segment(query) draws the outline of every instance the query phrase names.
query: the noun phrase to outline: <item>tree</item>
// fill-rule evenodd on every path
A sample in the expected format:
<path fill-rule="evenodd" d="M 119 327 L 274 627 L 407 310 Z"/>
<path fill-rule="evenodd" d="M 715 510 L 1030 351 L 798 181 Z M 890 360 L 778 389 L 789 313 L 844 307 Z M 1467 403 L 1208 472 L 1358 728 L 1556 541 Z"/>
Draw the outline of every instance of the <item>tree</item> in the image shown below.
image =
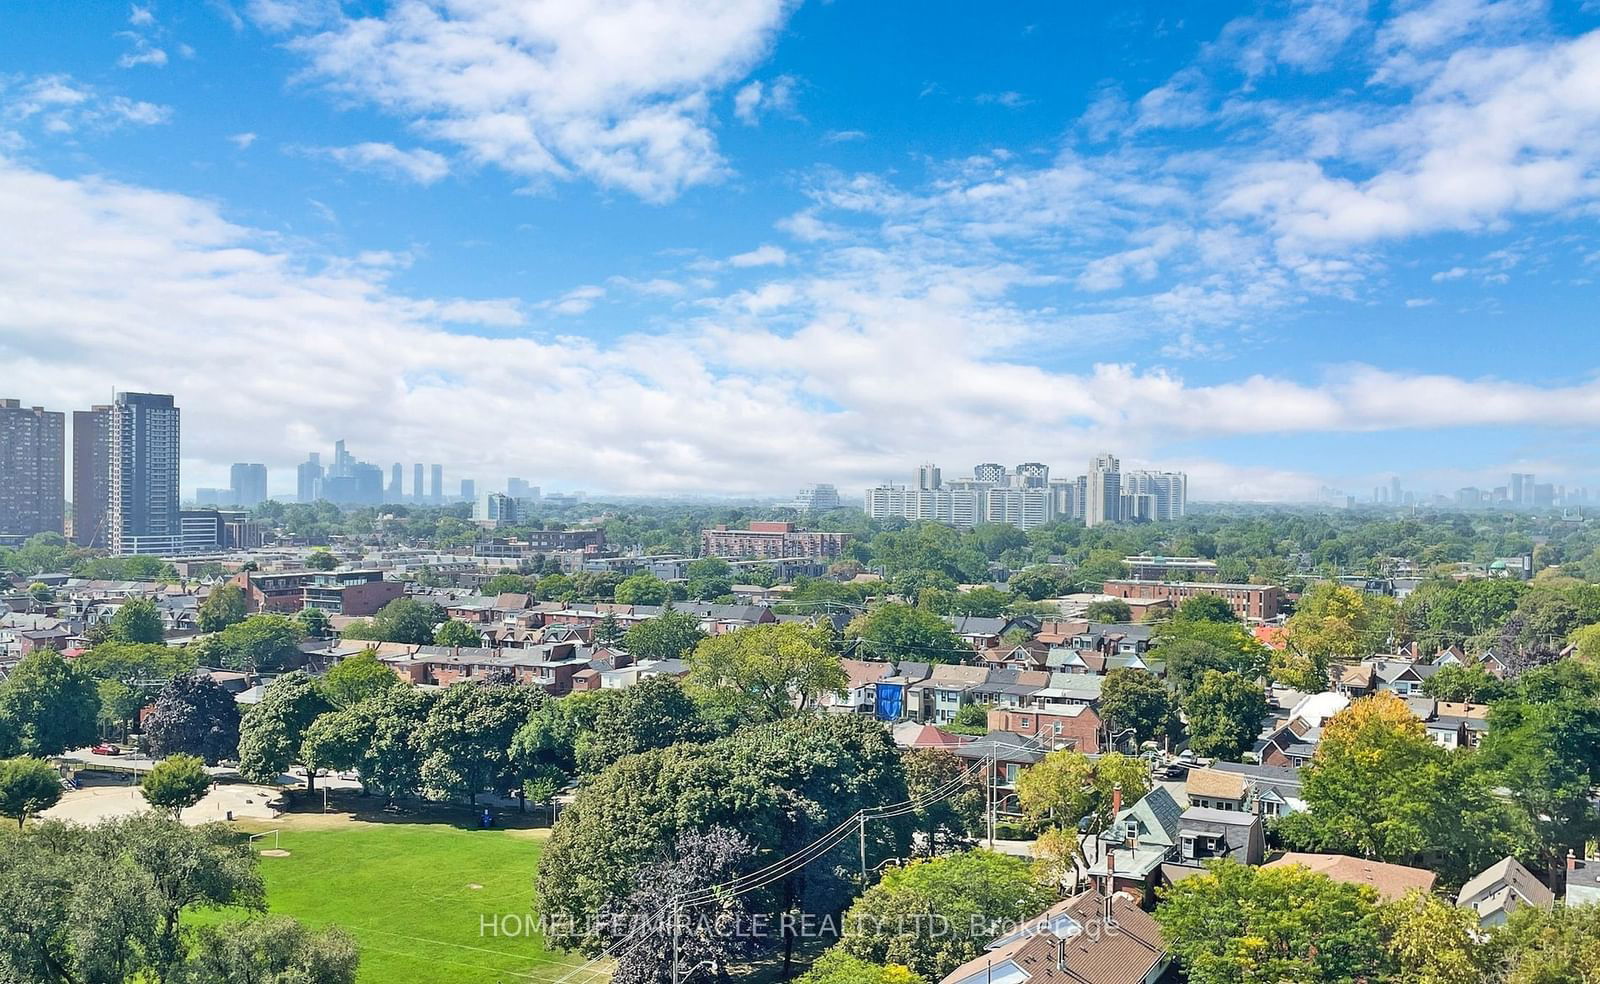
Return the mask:
<path fill-rule="evenodd" d="M 797 984 L 928 984 L 925 979 L 915 974 L 905 964 L 892 964 L 882 965 L 867 962 L 851 955 L 841 947 L 837 946 L 831 948 L 815 961 L 805 974 L 798 979 Z"/>
<path fill-rule="evenodd" d="M 1237 615 L 1228 601 L 1219 595 L 1211 594 L 1196 594 L 1182 601 L 1177 610 L 1177 617 L 1183 620 L 1194 622 L 1207 622 L 1223 624 L 1230 624 L 1239 622 Z"/>
<path fill-rule="evenodd" d="M 109 629 L 110 641 L 133 643 L 161 643 L 165 636 L 162 617 L 154 602 L 143 598 L 125 601 L 112 618 Z"/>
<path fill-rule="evenodd" d="M 844 917 L 840 948 L 858 959 L 878 964 L 897 963 L 930 980 L 937 980 L 980 953 L 992 937 L 1041 911 L 1055 896 L 1052 890 L 1038 881 L 1027 861 L 983 849 L 921 861 L 890 871 L 856 900 Z"/>
<path fill-rule="evenodd" d="M 201 802 L 214 781 L 205 770 L 205 764 L 199 757 L 177 753 L 156 764 L 141 780 L 141 792 L 152 807 L 170 811 L 175 819 L 181 819 L 182 810 Z"/>
<path fill-rule="evenodd" d="M 130 730 L 139 713 L 170 680 L 194 670 L 195 662 L 187 647 L 171 647 L 159 644 L 107 642 L 100 643 L 74 660 L 74 667 L 96 680 L 101 704 L 99 718 L 103 727 L 122 724 L 125 732 Z"/>
<path fill-rule="evenodd" d="M 229 626 L 193 644 L 202 665 L 217 666 L 253 673 L 274 671 L 297 665 L 302 657 L 299 645 L 302 638 L 300 628 L 294 619 L 279 614 L 259 614 Z"/>
<path fill-rule="evenodd" d="M 353 938 L 338 925 L 312 930 L 296 920 L 278 915 L 198 928 L 186 971 L 188 984 L 356 984 L 360 953 Z"/>
<path fill-rule="evenodd" d="M 614 598 L 618 604 L 633 605 L 659 606 L 668 604 L 672 597 L 671 589 L 667 582 L 647 572 L 642 572 L 630 576 L 621 581 L 614 590 Z"/>
<path fill-rule="evenodd" d="M 1102 830 L 1111 822 L 1118 791 L 1123 807 L 1131 806 L 1146 795 L 1152 787 L 1149 771 L 1143 760 L 1112 752 L 1092 761 L 1081 753 L 1067 748 L 1049 753 L 1039 762 L 1023 770 L 1016 781 L 1018 804 L 1031 819 L 1064 827 L 1073 825 L 1085 816 L 1091 818 L 1091 830 Z"/>
<path fill-rule="evenodd" d="M 623 640 L 625 633 L 615 616 L 614 612 L 607 611 L 595 626 L 593 632 L 593 641 L 598 646 L 614 646 Z"/>
<path fill-rule="evenodd" d="M 53 650 L 36 650 L 23 658 L 0 685 L 0 730 L 13 736 L 18 750 L 31 756 L 50 756 L 88 744 L 94 739 L 99 711 L 99 694 L 95 682 Z"/>
<path fill-rule="evenodd" d="M 243 590 L 235 584 L 227 583 L 214 588 L 199 608 L 197 617 L 198 627 L 201 632 L 215 632 L 245 619 L 248 614 L 246 600 Z"/>
<path fill-rule="evenodd" d="M 1033 565 L 1013 574 L 1007 583 L 1014 593 L 1033 601 L 1038 601 L 1067 594 L 1073 590 L 1074 582 L 1070 574 L 1063 568 L 1051 565 Z"/>
<path fill-rule="evenodd" d="M 1442 701 L 1481 703 L 1489 703 L 1501 698 L 1506 692 L 1506 685 L 1479 666 L 1445 665 L 1423 682 L 1423 693 Z"/>
<path fill-rule="evenodd" d="M 902 659 L 938 663 L 956 663 L 973 650 L 954 631 L 947 621 L 931 612 L 909 606 L 891 603 L 878 606 L 851 621 L 845 631 L 847 639 L 856 639 L 859 655 L 864 658 L 886 660 Z"/>
<path fill-rule="evenodd" d="M 705 890 L 736 878 L 756 853 L 752 844 L 741 833 L 720 825 L 703 831 L 684 831 L 678 838 L 670 859 L 645 866 L 634 875 L 634 888 L 618 913 L 626 924 L 643 927 L 618 960 L 613 977 L 616 984 L 679 984 L 674 978 L 675 966 L 696 967 L 703 965 L 712 980 L 730 980 L 729 967 L 752 952 L 755 939 L 738 929 L 749 921 L 745 897 Z M 705 898 L 703 902 L 679 904 L 684 897 Z"/>
<path fill-rule="evenodd" d="M 1567 984 L 1574 981 L 1589 984 L 1594 978 L 1595 967 L 1600 966 L 1600 906 L 1559 906 L 1549 911 L 1530 906 L 1523 906 L 1514 911 L 1505 925 L 1491 937 L 1489 948 L 1501 965 L 1502 975 L 1497 981 L 1506 984 Z"/>
<path fill-rule="evenodd" d="M 240 741 L 240 713 L 237 702 L 231 694 L 208 675 L 190 673 L 173 679 L 162 689 L 144 723 L 143 750 L 154 758 L 163 758 L 177 754 L 197 755 L 206 765 L 237 757 Z"/>
<path fill-rule="evenodd" d="M 384 606 L 371 621 L 378 638 L 374 641 L 384 641 L 420 645 L 433 644 L 435 627 L 448 618 L 443 608 L 436 604 L 422 602 L 411 598 L 397 598 Z"/>
<path fill-rule="evenodd" d="M 1460 882 L 1507 854 L 1515 853 L 1518 846 L 1507 805 L 1495 793 L 1474 759 L 1451 755 L 1429 738 L 1423 726 L 1399 697 L 1382 692 L 1359 700 L 1326 721 L 1313 759 L 1302 771 L 1303 793 L 1309 809 L 1281 819 L 1276 827 L 1281 838 L 1294 849 L 1352 854 L 1393 863 L 1415 865 L 1425 861 L 1447 881 Z"/>
<path fill-rule="evenodd" d="M 592 776 L 624 756 L 687 741 L 700 741 L 711 737 L 711 732 L 701 717 L 698 708 L 677 678 L 663 676 L 646 679 L 624 690 L 604 694 L 595 703 L 588 727 L 580 726 L 572 738 L 573 763 L 579 773 Z M 566 701 L 546 701 L 548 705 L 570 704 Z M 537 712 L 528 720 L 541 716 Z"/>
<path fill-rule="evenodd" d="M 317 716 L 301 738 L 299 757 L 309 768 L 341 771 L 356 770 L 365 790 L 382 793 L 388 806 L 398 798 L 414 794 L 420 788 L 422 753 L 419 736 L 436 699 L 436 692 L 395 685 L 372 694 L 355 703 Z"/>
<path fill-rule="evenodd" d="M 481 647 L 483 640 L 479 633 L 468 624 L 454 620 L 446 620 L 437 627 L 432 640 L 434 645 L 449 647 Z"/>
<path fill-rule="evenodd" d="M 0 761 L 0 814 L 16 820 L 20 831 L 28 817 L 47 809 L 59 801 L 63 792 L 61 777 L 55 768 L 39 758 L 19 757 Z"/>
<path fill-rule="evenodd" d="M 1093 602 L 1086 606 L 1081 617 L 1094 622 L 1115 623 L 1126 623 L 1132 621 L 1132 610 L 1128 603 L 1120 598 Z"/>
<path fill-rule="evenodd" d="M 1329 984 L 1387 979 L 1388 962 L 1384 951 L 1375 893 L 1369 887 L 1337 882 L 1299 866 L 1254 868 L 1231 861 L 1210 862 L 1207 872 L 1178 881 L 1166 891 L 1155 913 L 1167 946 L 1180 963 L 1190 984 L 1272 984 L 1289 980 L 1301 984 Z"/>
<path fill-rule="evenodd" d="M 655 617 L 636 623 L 628 629 L 624 637 L 623 646 L 638 661 L 682 658 L 697 646 L 706 636 L 695 617 L 685 613 L 668 610 Z"/>
<path fill-rule="evenodd" d="M 1168 680 L 1180 697 L 1188 693 L 1210 669 L 1240 672 L 1253 677 L 1264 675 L 1268 667 L 1269 651 L 1238 622 L 1220 622 L 1173 617 L 1157 625 L 1152 634 L 1153 656 L 1166 662 Z"/>
<path fill-rule="evenodd" d="M 1167 736 L 1174 736 L 1177 726 L 1174 704 L 1170 693 L 1153 674 L 1141 669 L 1119 668 L 1105 674 L 1099 710 L 1109 732 L 1118 734 L 1129 728 L 1133 729 L 1135 742 Z"/>
<path fill-rule="evenodd" d="M 533 594 L 536 583 L 534 579 L 527 576 L 518 574 L 505 573 L 489 578 L 482 587 L 483 594 L 489 596 L 496 596 L 508 593 Z"/>
<path fill-rule="evenodd" d="M 852 715 L 802 715 L 748 728 L 709 743 L 683 743 L 626 756 L 581 784 L 574 804 L 563 812 L 540 859 L 536 896 L 552 945 L 594 953 L 617 938 L 616 928 L 597 924 L 585 914 L 609 911 L 632 890 L 634 871 L 669 854 L 683 831 L 725 826 L 745 834 L 764 856 L 781 857 L 801 850 L 865 808 L 903 802 L 908 796 L 897 750 L 883 725 Z M 858 843 L 841 845 L 818 862 L 792 872 L 752 897 L 768 915 L 785 912 L 838 913 L 855 893 L 855 878 L 846 874 L 857 862 Z M 910 816 L 877 820 L 865 829 L 868 867 L 909 852 Z M 783 943 L 787 955 L 795 938 L 786 932 Z"/>
<path fill-rule="evenodd" d="M 1227 673 L 1210 670 L 1184 700 L 1183 707 L 1188 724 L 1190 746 L 1197 754 L 1233 760 L 1252 747 L 1269 712 L 1265 691 L 1258 682 L 1239 673 Z"/>
<path fill-rule="evenodd" d="M 964 760 L 944 748 L 909 748 L 902 753 L 902 763 L 908 792 L 913 799 L 930 799 L 928 803 L 916 811 L 918 829 L 923 836 L 926 853 L 930 856 L 939 854 L 941 839 L 947 843 L 961 840 L 980 827 L 984 805 L 984 794 L 980 777 L 968 774 L 968 765 Z"/>
<path fill-rule="evenodd" d="M 353 656 L 339 661 L 324 674 L 321 683 L 323 692 L 335 707 L 348 707 L 400 684 L 400 678 L 390 667 L 379 661 L 376 649 L 369 646 Z"/>
<path fill-rule="evenodd" d="M 1474 984 L 1493 979 L 1489 949 L 1478 944 L 1478 915 L 1471 909 L 1454 906 L 1437 896 L 1414 889 L 1400 899 L 1379 906 L 1379 914 L 1384 946 L 1396 970 L 1392 980 L 1398 984 Z"/>
<path fill-rule="evenodd" d="M 980 704 L 967 704 L 960 707 L 950 721 L 943 725 L 943 730 L 958 734 L 970 736 L 982 736 L 988 734 L 988 706 Z"/>
<path fill-rule="evenodd" d="M 333 709 L 317 682 L 303 671 L 295 671 L 279 677 L 267 687 L 260 701 L 245 712 L 241 721 L 239 748 L 239 772 L 251 782 L 274 783 L 293 764 L 300 762 L 301 745 L 306 731 L 318 716 Z M 307 789 L 314 789 L 315 770 L 307 768 Z"/>
<path fill-rule="evenodd" d="M 543 696 L 542 691 L 520 686 L 483 686 L 471 683 L 458 683 L 444 690 L 430 710 L 426 721 L 416 737 L 421 757 L 420 776 L 425 792 L 438 798 L 464 797 L 475 804 L 478 793 L 491 790 L 503 792 L 520 786 L 509 753 L 514 736 Z"/>
<path fill-rule="evenodd" d="M 1287 686 L 1317 691 L 1327 688 L 1328 669 L 1334 664 L 1365 659 L 1382 650 L 1394 625 L 1395 606 L 1392 598 L 1371 594 L 1334 582 L 1321 582 L 1302 595 L 1296 611 L 1285 623 L 1287 650 L 1274 661 L 1274 678 Z"/>
<path fill-rule="evenodd" d="M 313 571 L 331 571 L 337 568 L 339 564 L 338 559 L 328 550 L 319 548 L 310 552 L 306 559 L 306 568 Z"/>
<path fill-rule="evenodd" d="M 319 608 L 313 607 L 304 608 L 296 614 L 295 619 L 301 632 L 307 637 L 317 639 L 327 638 L 331 633 L 331 622 L 326 612 Z"/>
<path fill-rule="evenodd" d="M 692 693 L 728 720 L 743 722 L 765 722 L 806 710 L 826 695 L 844 696 L 849 681 L 838 656 L 828 648 L 828 639 L 818 630 L 794 623 L 772 623 L 748 627 L 702 640 L 689 657 L 689 685 Z"/>

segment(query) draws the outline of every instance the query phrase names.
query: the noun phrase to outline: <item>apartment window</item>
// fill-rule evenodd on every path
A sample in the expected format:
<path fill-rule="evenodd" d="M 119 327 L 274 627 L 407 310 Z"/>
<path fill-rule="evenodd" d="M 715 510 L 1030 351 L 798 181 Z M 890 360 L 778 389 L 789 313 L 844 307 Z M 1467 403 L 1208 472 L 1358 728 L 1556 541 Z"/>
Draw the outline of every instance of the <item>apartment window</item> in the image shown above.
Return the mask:
<path fill-rule="evenodd" d="M 1031 716 L 1027 715 L 1019 715 L 1019 727 L 1026 728 L 1031 727 Z"/>
<path fill-rule="evenodd" d="M 1060 736 L 1063 732 L 1063 724 L 1059 721 L 1053 722 L 1053 732 L 1056 736 Z"/>

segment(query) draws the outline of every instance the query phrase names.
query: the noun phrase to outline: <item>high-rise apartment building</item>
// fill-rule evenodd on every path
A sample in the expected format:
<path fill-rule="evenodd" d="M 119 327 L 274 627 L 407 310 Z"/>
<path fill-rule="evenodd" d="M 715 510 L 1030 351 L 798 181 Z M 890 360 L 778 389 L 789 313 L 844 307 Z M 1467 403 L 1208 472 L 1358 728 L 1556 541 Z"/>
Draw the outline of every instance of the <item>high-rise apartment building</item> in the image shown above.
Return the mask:
<path fill-rule="evenodd" d="M 1087 476 L 1087 497 L 1084 510 L 1085 526 L 1093 527 L 1108 522 L 1115 522 L 1121 520 L 1121 486 L 1120 463 L 1114 455 L 1103 453 L 1091 460 Z"/>
<path fill-rule="evenodd" d="M 476 484 L 474 479 L 461 479 L 459 485 L 459 500 L 466 502 L 473 502 L 476 498 Z"/>
<path fill-rule="evenodd" d="M 830 484 L 817 484 L 800 489 L 791 505 L 798 511 L 809 513 L 821 513 L 841 508 L 841 500 L 836 487 Z"/>
<path fill-rule="evenodd" d="M 865 505 L 871 518 L 901 517 L 906 519 L 939 522 L 965 528 L 981 523 L 1005 523 L 1025 529 L 1060 521 L 1078 521 L 1090 525 L 1119 521 L 1168 521 L 1185 515 L 1187 498 L 1187 476 L 1180 472 L 1139 471 L 1122 473 L 1117 457 L 1106 453 L 1091 460 L 1089 474 L 1070 479 L 1050 479 L 1048 466 L 1034 462 L 1019 464 L 1014 471 L 986 463 L 974 469 L 975 478 L 938 482 L 938 467 L 927 463 L 919 468 L 916 488 L 888 482 L 867 491 Z"/>
<path fill-rule="evenodd" d="M 421 502 L 424 497 L 424 465 L 416 462 L 413 466 L 413 478 L 412 497 L 414 501 Z"/>
<path fill-rule="evenodd" d="M 402 485 L 403 465 L 397 462 L 392 464 L 390 482 L 386 492 L 386 500 L 390 502 L 400 502 L 403 497 Z"/>
<path fill-rule="evenodd" d="M 268 480 L 266 465 L 258 463 L 236 463 L 231 466 L 230 477 L 230 486 L 232 493 L 232 504 L 245 509 L 252 508 L 266 501 Z"/>
<path fill-rule="evenodd" d="M 37 407 L 25 408 L 16 399 L 0 399 L 0 533 L 27 535 L 49 532 L 62 533 L 64 529 L 65 507 L 65 414 Z"/>
<path fill-rule="evenodd" d="M 108 542 L 106 519 L 110 488 L 109 484 L 112 408 L 108 405 L 97 405 L 86 411 L 74 411 L 72 418 L 72 541 L 83 547 L 105 548 Z"/>
<path fill-rule="evenodd" d="M 108 547 L 114 555 L 140 554 L 169 555 L 181 550 L 179 474 L 180 466 L 180 412 L 169 394 L 119 393 L 112 408 L 108 506 L 107 513 Z"/>
<path fill-rule="evenodd" d="M 321 497 L 321 484 L 325 474 L 320 458 L 320 453 L 313 452 L 308 455 L 308 460 L 297 467 L 297 500 L 301 503 L 313 503 Z"/>
<path fill-rule="evenodd" d="M 434 463 L 431 467 L 430 484 L 430 502 L 435 505 L 442 504 L 443 490 L 442 465 Z"/>

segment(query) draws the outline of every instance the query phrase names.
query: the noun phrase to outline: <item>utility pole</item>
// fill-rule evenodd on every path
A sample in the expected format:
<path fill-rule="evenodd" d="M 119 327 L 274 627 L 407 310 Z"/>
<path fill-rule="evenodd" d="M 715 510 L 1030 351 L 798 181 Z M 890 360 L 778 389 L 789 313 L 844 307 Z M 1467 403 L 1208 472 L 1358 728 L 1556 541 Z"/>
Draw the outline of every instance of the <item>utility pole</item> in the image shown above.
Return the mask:
<path fill-rule="evenodd" d="M 672 917 L 673 921 L 672 932 L 673 957 L 672 974 L 672 984 L 679 984 L 680 978 L 680 951 L 679 938 L 681 923 L 679 916 L 679 901 L 675 897 L 672 909 Z"/>
<path fill-rule="evenodd" d="M 859 850 L 861 875 L 863 890 L 866 886 L 867 878 L 865 832 L 865 815 L 863 812 L 859 817 L 858 831 L 859 835 Z"/>

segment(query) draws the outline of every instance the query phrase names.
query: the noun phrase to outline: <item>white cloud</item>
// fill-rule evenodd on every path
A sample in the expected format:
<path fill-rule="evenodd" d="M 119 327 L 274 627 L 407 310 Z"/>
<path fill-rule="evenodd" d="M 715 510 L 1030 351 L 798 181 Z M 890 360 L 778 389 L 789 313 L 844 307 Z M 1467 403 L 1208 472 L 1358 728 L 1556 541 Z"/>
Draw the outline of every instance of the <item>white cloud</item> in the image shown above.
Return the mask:
<path fill-rule="evenodd" d="M 730 257 L 728 262 L 732 267 L 743 268 L 763 266 L 781 266 L 788 262 L 788 256 L 786 251 L 780 247 L 769 245 L 763 245 L 755 249 Z"/>
<path fill-rule="evenodd" d="M 1437 302 L 1432 298 L 1407 298 L 1404 305 L 1409 309 L 1421 308 L 1431 306 Z"/>
<path fill-rule="evenodd" d="M 132 48 L 118 59 L 117 66 L 127 69 L 145 65 L 164 68 L 168 61 L 168 56 L 162 48 L 153 45 L 143 37 L 131 36 Z"/>
<path fill-rule="evenodd" d="M 257 135 L 253 132 L 243 132 L 232 134 L 226 138 L 240 150 L 248 149 L 257 139 Z"/>
<path fill-rule="evenodd" d="M 28 401 L 69 408 L 112 386 L 174 392 L 185 410 L 185 485 L 207 484 L 244 453 L 282 471 L 340 436 L 370 460 L 445 460 L 454 473 L 486 479 L 538 468 L 547 480 L 622 491 L 711 490 L 766 493 L 821 479 L 863 484 L 900 473 L 929 454 L 954 462 L 1008 455 L 1042 456 L 1068 469 L 1103 445 L 1146 460 L 1171 442 L 1236 435 L 1371 431 L 1408 428 L 1600 425 L 1600 380 L 1544 386 L 1343 366 L 1312 382 L 1257 375 L 1197 385 L 1165 370 L 1104 363 L 1064 372 L 1040 368 L 1029 348 L 1042 313 L 1017 309 L 1003 300 L 1010 273 L 981 266 L 901 268 L 893 258 L 849 248 L 831 255 L 828 275 L 805 274 L 736 294 L 694 316 L 605 342 L 583 337 L 527 338 L 520 304 L 510 300 L 410 297 L 392 290 L 385 277 L 407 257 L 366 253 L 342 261 L 232 223 L 212 203 L 96 179 L 68 180 L 0 160 L 0 227 L 33 229 L 27 240 L 0 236 L 0 355 Z M 1220 498 L 1246 487 L 1297 498 L 1310 480 L 1288 472 L 1239 470 L 1199 459 L 1181 462 L 1195 475 L 1196 498 Z M 581 314 L 606 294 L 599 285 L 584 285 L 545 303 L 550 313 Z M 205 336 L 176 364 L 168 356 L 172 337 Z M 506 441 L 505 421 L 538 420 Z"/>
<path fill-rule="evenodd" d="M 767 82 L 753 81 L 738 90 L 734 99 L 734 115 L 747 126 L 757 125 L 762 116 L 771 114 L 794 115 L 797 81 L 793 76 L 783 75 Z"/>
<path fill-rule="evenodd" d="M 867 139 L 868 135 L 865 131 L 853 130 L 829 130 L 823 136 L 823 142 L 828 143 L 839 143 L 860 141 Z"/>
<path fill-rule="evenodd" d="M 449 163 L 441 154 L 422 148 L 402 149 L 383 142 L 364 142 L 356 145 L 341 147 L 307 148 L 308 153 L 327 158 L 351 170 L 372 171 L 406 179 L 424 185 L 431 184 L 447 176 L 450 170 Z"/>
<path fill-rule="evenodd" d="M 1435 282 L 1445 282 L 1458 279 L 1467 276 L 1469 272 L 1465 267 L 1456 266 L 1449 269 L 1435 273 L 1430 278 Z"/>
<path fill-rule="evenodd" d="M 76 134 L 83 131 L 106 131 L 125 125 L 156 125 L 168 122 L 172 115 L 172 108 L 121 96 L 106 96 L 94 87 L 81 83 L 66 75 L 56 74 L 29 78 L 0 76 L 0 126 L 20 130 L 23 126 L 36 128 L 47 134 L 61 136 Z"/>
<path fill-rule="evenodd" d="M 540 306 L 557 314 L 572 316 L 584 314 L 593 308 L 596 302 L 605 296 L 605 289 L 596 285 L 587 285 L 570 290 L 558 298 Z"/>
<path fill-rule="evenodd" d="M 981 104 L 992 104 L 1015 109 L 1028 105 L 1034 101 L 1015 91 L 1005 91 L 996 93 L 983 93 L 976 96 L 976 101 Z"/>
<path fill-rule="evenodd" d="M 250 11 L 264 27 L 293 33 L 289 46 L 309 60 L 308 74 L 343 96 L 376 105 L 414 125 L 422 134 L 460 144 L 474 159 L 541 182 L 583 177 L 655 201 L 667 201 L 688 187 L 718 180 L 726 171 L 709 124 L 709 95 L 740 79 L 763 58 L 792 6 L 790 0 L 622 0 L 601 6 L 553 0 L 481 0 L 472 4 L 425 0 L 404 0 L 381 15 L 349 18 L 324 6 L 257 0 Z"/>
<path fill-rule="evenodd" d="M 151 26 L 155 24 L 155 18 L 150 8 L 132 5 L 130 9 L 129 23 L 134 26 Z"/>

